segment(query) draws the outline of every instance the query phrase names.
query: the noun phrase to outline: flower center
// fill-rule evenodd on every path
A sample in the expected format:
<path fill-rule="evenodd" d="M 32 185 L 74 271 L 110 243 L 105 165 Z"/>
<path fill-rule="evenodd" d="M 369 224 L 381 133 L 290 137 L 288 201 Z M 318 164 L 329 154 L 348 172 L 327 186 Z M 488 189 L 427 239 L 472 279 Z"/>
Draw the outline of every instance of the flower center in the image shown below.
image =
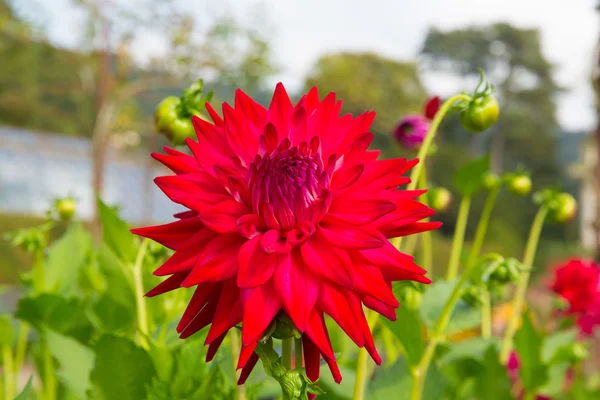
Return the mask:
<path fill-rule="evenodd" d="M 318 209 L 329 186 L 329 179 L 323 168 L 319 155 L 302 154 L 296 146 L 279 153 L 276 151 L 256 159 L 251 166 L 250 186 L 253 212 L 262 217 L 270 228 L 287 231 L 296 227 L 297 223 L 308 220 L 313 222 L 318 213 Z"/>

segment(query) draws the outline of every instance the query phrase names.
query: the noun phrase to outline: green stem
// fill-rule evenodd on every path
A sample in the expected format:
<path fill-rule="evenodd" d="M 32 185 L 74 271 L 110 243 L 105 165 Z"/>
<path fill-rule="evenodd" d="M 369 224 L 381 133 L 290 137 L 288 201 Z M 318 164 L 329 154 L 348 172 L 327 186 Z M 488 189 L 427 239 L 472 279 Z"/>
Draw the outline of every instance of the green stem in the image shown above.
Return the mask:
<path fill-rule="evenodd" d="M 15 357 L 14 370 L 17 377 L 24 362 L 27 348 L 30 329 L 29 325 L 23 321 L 20 324 L 19 335 L 17 340 L 17 344 L 15 353 Z"/>
<path fill-rule="evenodd" d="M 292 368 L 292 345 L 293 341 L 292 337 L 287 339 L 283 339 L 282 342 L 282 363 L 286 370 L 291 370 Z"/>
<path fill-rule="evenodd" d="M 47 339 L 45 332 L 42 332 L 41 339 L 41 343 L 43 351 L 44 380 L 45 394 L 45 400 L 55 400 L 57 387 L 56 386 L 57 382 L 55 377 L 54 364 L 53 358 L 48 344 Z"/>
<path fill-rule="evenodd" d="M 146 349 L 148 349 L 147 337 L 149 332 L 148 317 L 144 295 L 144 288 L 142 272 L 144 257 L 149 243 L 149 239 L 144 239 L 141 244 L 137 254 L 136 260 L 133 269 L 135 292 L 137 315 L 139 338 L 140 345 Z"/>
<path fill-rule="evenodd" d="M 450 281 L 456 279 L 458 272 L 458 268 L 461 254 L 464 242 L 465 234 L 468 218 L 470 208 L 471 198 L 470 196 L 464 196 L 461 200 L 457 219 L 457 223 L 454 234 L 450 258 L 448 266 L 446 279 Z"/>
<path fill-rule="evenodd" d="M 486 339 L 490 338 L 492 335 L 492 311 L 490 294 L 487 289 L 482 292 L 481 317 L 481 336 Z"/>
<path fill-rule="evenodd" d="M 511 308 L 511 315 L 503 339 L 500 357 L 501 362 L 505 365 L 508 360 L 512 346 L 513 338 L 516 332 L 523 307 L 528 284 L 540 237 L 543 226 L 548 210 L 547 206 L 542 206 L 536 215 L 532 224 L 523 259 L 523 263 L 526 268 L 521 274 L 517 289 Z"/>
<path fill-rule="evenodd" d="M 525 395 L 524 396 L 523 400 L 533 400 L 537 397 L 536 396 L 534 391 L 526 391 Z"/>
<path fill-rule="evenodd" d="M 428 156 L 430 148 L 433 142 L 441 122 L 453 105 L 457 102 L 462 100 L 467 101 L 471 100 L 470 96 L 463 94 L 459 94 L 449 98 L 449 99 L 444 102 L 436 114 L 431 124 L 424 140 L 419 149 L 417 156 L 418 162 L 416 166 L 412 169 L 410 177 L 410 182 L 407 187 L 407 190 L 414 190 L 416 187 L 427 156 Z M 400 248 L 402 238 L 399 238 L 396 248 Z"/>
<path fill-rule="evenodd" d="M 431 231 L 425 231 L 421 233 L 422 238 L 421 242 L 422 246 L 422 266 L 426 271 L 431 271 L 433 251 L 432 247 L 432 235 Z M 423 167 L 422 172 L 420 175 L 418 189 L 425 189 L 427 186 L 427 178 L 426 167 Z M 428 206 L 428 201 L 427 196 L 423 196 L 422 203 L 426 206 Z M 425 222 L 430 220 L 428 218 L 422 221 Z M 407 254 L 413 254 L 411 252 Z"/>
<path fill-rule="evenodd" d="M 13 399 L 15 395 L 15 376 L 13 362 L 13 356 L 11 346 L 10 344 L 6 344 L 2 346 L 3 371 L 4 373 L 4 392 L 7 400 Z"/>
<path fill-rule="evenodd" d="M 294 343 L 295 366 L 295 369 L 301 370 L 303 367 L 302 343 L 302 338 L 295 338 Z"/>
<path fill-rule="evenodd" d="M 241 371 L 236 371 L 239 356 L 240 352 L 240 341 L 237 330 L 236 328 L 230 330 L 230 338 L 232 355 L 233 369 L 235 374 L 238 380 Z M 236 385 L 237 400 L 246 400 L 246 393 L 244 385 Z"/>
<path fill-rule="evenodd" d="M 478 224 L 476 230 L 475 236 L 467 264 L 470 265 L 474 264 L 480 253 L 487 231 L 491 215 L 497 200 L 501 188 L 501 184 L 492 188 L 487 198 Z"/>
<path fill-rule="evenodd" d="M 434 355 L 436 347 L 443 338 L 445 330 L 450 320 L 453 311 L 457 303 L 460 299 L 463 285 L 467 282 L 470 275 L 471 270 L 473 266 L 467 266 L 460 279 L 454 287 L 435 325 L 426 348 L 419 362 L 412 372 L 413 379 L 410 400 L 422 400 L 423 386 L 428 369 Z"/>
<path fill-rule="evenodd" d="M 363 348 L 359 348 L 358 353 L 356 368 L 355 384 L 354 389 L 353 400 L 363 400 L 367 379 L 367 368 L 368 352 Z M 366 316 L 368 324 L 371 330 L 376 324 L 379 314 L 371 310 L 367 310 Z"/>

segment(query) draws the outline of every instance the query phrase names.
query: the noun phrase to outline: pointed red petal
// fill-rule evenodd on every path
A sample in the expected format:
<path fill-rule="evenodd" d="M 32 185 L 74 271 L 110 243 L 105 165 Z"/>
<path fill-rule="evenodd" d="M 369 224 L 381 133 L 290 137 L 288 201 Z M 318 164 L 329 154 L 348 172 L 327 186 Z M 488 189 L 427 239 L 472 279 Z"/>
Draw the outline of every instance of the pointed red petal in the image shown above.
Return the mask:
<path fill-rule="evenodd" d="M 246 242 L 241 248 L 238 255 L 238 272 L 237 283 L 240 288 L 255 287 L 263 284 L 270 279 L 273 273 L 277 259 L 275 255 L 265 253 L 262 249 L 261 244 L 261 236 L 257 236 Z"/>
<path fill-rule="evenodd" d="M 180 287 L 183 280 L 187 277 L 188 273 L 186 272 L 181 272 L 175 274 L 168 278 L 146 293 L 145 297 L 152 297 L 171 291 Z"/>
<path fill-rule="evenodd" d="M 352 276 L 350 272 L 351 261 L 347 251 L 338 249 L 327 243 L 314 235 L 301 246 L 301 252 L 304 263 L 315 276 L 325 279 L 333 283 L 349 288 L 353 287 Z"/>
<path fill-rule="evenodd" d="M 237 383 L 240 385 L 244 384 L 257 363 L 259 359 L 259 357 L 256 353 L 252 353 L 248 361 L 242 370 L 239 378 Z"/>
<path fill-rule="evenodd" d="M 275 291 L 270 281 L 268 284 L 254 288 L 242 290 L 242 298 L 244 313 L 242 328 L 242 341 L 243 345 L 247 345 L 260 339 L 264 332 L 280 310 L 283 303 Z"/>
<path fill-rule="evenodd" d="M 424 110 L 425 117 L 429 119 L 433 119 L 439 110 L 441 101 L 439 96 L 436 96 L 429 99 L 425 107 L 425 112 Z"/>

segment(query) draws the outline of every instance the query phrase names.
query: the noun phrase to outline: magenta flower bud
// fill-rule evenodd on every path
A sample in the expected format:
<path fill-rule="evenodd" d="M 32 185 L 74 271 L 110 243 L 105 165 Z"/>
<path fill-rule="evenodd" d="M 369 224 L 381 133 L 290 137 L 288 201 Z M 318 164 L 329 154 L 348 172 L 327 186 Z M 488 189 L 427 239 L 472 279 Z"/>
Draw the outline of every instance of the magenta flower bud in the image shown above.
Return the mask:
<path fill-rule="evenodd" d="M 394 136 L 400 145 L 406 149 L 410 150 L 414 150 L 419 148 L 423 142 L 426 136 L 430 126 L 430 121 L 422 115 L 410 115 L 403 118 L 399 123 L 394 132 Z"/>

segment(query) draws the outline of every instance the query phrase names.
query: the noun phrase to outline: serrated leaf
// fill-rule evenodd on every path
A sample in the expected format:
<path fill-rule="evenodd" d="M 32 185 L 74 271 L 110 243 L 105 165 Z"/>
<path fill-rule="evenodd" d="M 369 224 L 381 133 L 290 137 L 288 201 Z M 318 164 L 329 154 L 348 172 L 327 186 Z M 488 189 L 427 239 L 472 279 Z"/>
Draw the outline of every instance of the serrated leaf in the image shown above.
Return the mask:
<path fill-rule="evenodd" d="M 146 386 L 150 384 L 155 376 L 154 366 L 150 357 L 147 352 L 126 338 L 105 334 L 98 341 L 93 348 L 96 358 L 95 366 L 91 373 L 91 381 L 97 386 L 98 392 L 104 400 L 118 399 L 123 400 L 137 400 L 146 398 Z"/>
<path fill-rule="evenodd" d="M 137 249 L 134 235 L 130 231 L 127 223 L 120 218 L 115 210 L 107 205 L 98 198 L 97 200 L 99 215 L 102 225 L 102 232 L 103 242 L 107 244 L 110 249 L 124 262 L 130 264 L 134 263 L 136 257 Z"/>
<path fill-rule="evenodd" d="M 46 334 L 48 345 L 52 354 L 58 361 L 60 366 L 57 372 L 63 383 L 78 395 L 79 399 L 85 399 L 87 391 L 91 388 L 90 379 L 90 373 L 94 365 L 94 354 L 92 350 L 73 339 L 48 329 L 47 329 Z"/>
<path fill-rule="evenodd" d="M 59 293 L 65 296 L 75 295 L 77 290 L 78 280 L 81 268 L 85 266 L 87 253 L 91 250 L 92 241 L 91 236 L 85 229 L 81 223 L 73 223 L 68 229 L 65 234 L 50 247 L 48 256 L 45 267 L 45 286 L 47 291 Z"/>
<path fill-rule="evenodd" d="M 59 333 L 76 338 L 82 343 L 86 343 L 89 339 L 93 331 L 93 328 L 87 317 L 85 306 L 79 298 L 74 298 L 66 299 L 57 294 L 44 293 L 34 297 L 24 297 L 19 301 L 15 315 L 18 318 L 28 322 L 40 331 L 47 327 Z"/>
<path fill-rule="evenodd" d="M 417 311 L 410 310 L 406 307 L 399 307 L 397 310 L 397 318 L 394 322 L 384 319 L 384 323 L 394 335 L 401 343 L 409 365 L 416 365 L 419 361 L 422 355 L 424 348 L 422 333 L 422 325 Z"/>
<path fill-rule="evenodd" d="M 456 171 L 454 182 L 457 189 L 462 196 L 471 196 L 480 190 L 485 175 L 489 170 L 489 157 L 486 156 L 481 158 L 470 161 Z"/>
<path fill-rule="evenodd" d="M 476 377 L 475 391 L 478 399 L 495 400 L 503 400 L 512 398 L 511 393 L 511 382 L 506 369 L 499 361 L 498 353 L 495 346 L 490 345 L 485 352 L 481 365 L 482 367 L 479 374 Z"/>
<path fill-rule="evenodd" d="M 26 385 L 22 391 L 13 399 L 16 400 L 34 400 L 35 398 L 32 388 L 32 384 L 33 376 L 30 376 Z"/>
<path fill-rule="evenodd" d="M 133 305 L 126 306 L 121 303 L 117 302 L 111 294 L 108 292 L 101 295 L 97 302 L 95 302 L 92 308 L 100 323 L 100 327 L 103 331 L 115 333 L 120 332 L 131 332 L 135 327 L 136 316 Z"/>
<path fill-rule="evenodd" d="M 548 371 L 542 360 L 542 351 L 543 338 L 535 331 L 528 312 L 524 312 L 521 326 L 514 338 L 515 349 L 518 355 L 520 364 L 519 373 L 523 386 L 527 389 L 531 391 L 545 384 L 548 378 Z"/>
<path fill-rule="evenodd" d="M 433 328 L 443 309 L 457 281 L 447 281 L 439 280 L 427 286 L 419 309 L 422 321 L 429 329 Z M 480 312 L 463 301 L 459 300 L 454 310 L 450 321 L 446 329 L 445 333 L 449 334 L 462 331 L 473 328 L 478 326 L 480 322 Z"/>

